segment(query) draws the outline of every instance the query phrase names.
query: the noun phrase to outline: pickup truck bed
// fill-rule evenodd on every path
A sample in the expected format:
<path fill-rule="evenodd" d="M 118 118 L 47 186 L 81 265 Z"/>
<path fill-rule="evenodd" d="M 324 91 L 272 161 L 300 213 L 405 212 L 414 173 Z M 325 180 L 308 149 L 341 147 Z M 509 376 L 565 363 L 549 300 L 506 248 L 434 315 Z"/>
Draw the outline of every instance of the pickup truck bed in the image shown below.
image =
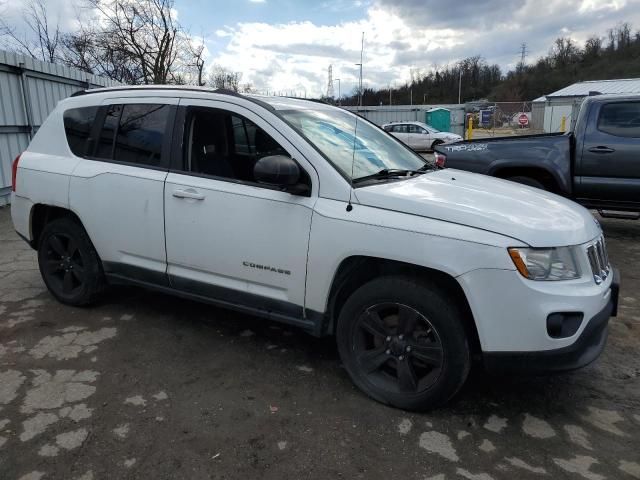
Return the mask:
<path fill-rule="evenodd" d="M 566 196 L 571 196 L 572 190 L 571 152 L 573 141 L 572 134 L 544 134 L 512 137 L 500 137 L 475 140 L 436 147 L 436 151 L 446 155 L 446 166 L 503 178 L 529 178 L 537 180 L 547 190 Z"/>
<path fill-rule="evenodd" d="M 435 148 L 439 165 L 503 178 L 546 190 L 572 199 L 586 207 L 601 210 L 615 210 L 640 213 L 640 95 L 599 95 L 586 98 L 583 102 L 573 132 L 483 139 L 439 146 Z"/>

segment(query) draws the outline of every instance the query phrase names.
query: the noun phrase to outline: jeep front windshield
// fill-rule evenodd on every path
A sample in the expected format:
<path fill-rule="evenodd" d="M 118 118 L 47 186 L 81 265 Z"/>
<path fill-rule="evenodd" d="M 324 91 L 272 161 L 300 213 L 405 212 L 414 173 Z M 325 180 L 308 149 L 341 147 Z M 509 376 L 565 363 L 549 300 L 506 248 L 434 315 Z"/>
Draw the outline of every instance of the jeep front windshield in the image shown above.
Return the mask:
<path fill-rule="evenodd" d="M 293 126 L 337 168 L 348 178 L 353 180 L 374 175 L 382 170 L 404 170 L 411 171 L 425 168 L 426 160 L 407 148 L 391 136 L 362 118 L 358 118 L 356 131 L 356 116 L 343 110 L 327 109 L 315 109 L 286 110 L 278 112 Z"/>

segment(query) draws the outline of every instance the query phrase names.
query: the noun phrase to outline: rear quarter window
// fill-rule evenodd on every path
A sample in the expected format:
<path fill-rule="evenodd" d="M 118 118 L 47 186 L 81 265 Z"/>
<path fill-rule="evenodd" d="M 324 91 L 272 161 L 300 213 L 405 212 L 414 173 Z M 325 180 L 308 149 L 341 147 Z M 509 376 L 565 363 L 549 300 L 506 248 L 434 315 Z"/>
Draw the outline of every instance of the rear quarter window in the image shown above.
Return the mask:
<path fill-rule="evenodd" d="M 66 110 L 63 115 L 64 128 L 68 144 L 73 154 L 82 157 L 90 154 L 95 143 L 91 137 L 91 133 L 98 111 L 97 105 L 91 107 L 85 107 Z"/>
<path fill-rule="evenodd" d="M 598 130 L 615 136 L 624 137 L 640 138 L 640 102 L 621 102 L 617 103 L 609 103 L 602 106 L 599 113 L 597 126 Z"/>

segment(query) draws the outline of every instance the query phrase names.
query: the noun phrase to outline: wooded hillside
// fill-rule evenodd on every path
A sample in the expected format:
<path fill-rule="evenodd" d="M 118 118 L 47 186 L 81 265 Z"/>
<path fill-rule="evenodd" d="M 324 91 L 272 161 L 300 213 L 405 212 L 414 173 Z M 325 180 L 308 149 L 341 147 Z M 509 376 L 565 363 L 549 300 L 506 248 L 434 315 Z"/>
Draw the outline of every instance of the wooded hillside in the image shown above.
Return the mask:
<path fill-rule="evenodd" d="M 413 81 L 391 91 L 392 104 L 409 104 L 412 96 L 414 104 L 429 103 L 457 103 L 459 75 L 462 70 L 462 102 L 481 99 L 493 101 L 528 101 L 557 90 L 579 81 L 640 77 L 640 30 L 633 33 L 631 24 L 625 23 L 608 30 L 607 37 L 592 36 L 581 47 L 568 37 L 556 39 L 548 54 L 531 64 L 519 64 L 515 70 L 503 74 L 498 65 L 489 65 L 480 55 L 467 58 L 455 64 L 433 69 L 427 74 L 414 76 Z M 389 105 L 389 89 L 363 89 L 363 105 Z M 357 105 L 359 95 L 355 93 L 341 102 L 346 105 Z"/>

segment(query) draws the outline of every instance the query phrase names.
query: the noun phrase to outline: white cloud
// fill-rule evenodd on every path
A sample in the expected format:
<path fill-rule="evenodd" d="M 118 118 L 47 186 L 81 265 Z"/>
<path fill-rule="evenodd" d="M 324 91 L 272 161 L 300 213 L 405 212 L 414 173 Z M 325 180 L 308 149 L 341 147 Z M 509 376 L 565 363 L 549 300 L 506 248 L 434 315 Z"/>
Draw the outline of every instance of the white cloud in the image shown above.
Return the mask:
<path fill-rule="evenodd" d="M 365 45 L 363 74 L 365 86 L 377 88 L 406 83 L 412 68 L 428 70 L 437 65 L 450 64 L 468 56 L 481 55 L 491 63 L 498 63 L 504 71 L 515 66 L 519 59 L 517 53 L 521 42 L 527 42 L 529 62 L 547 53 L 555 38 L 562 35 L 569 36 L 576 41 L 583 42 L 592 34 L 604 35 L 607 29 L 622 21 L 628 21 L 640 28 L 640 0 L 547 0 L 543 9 L 538 0 L 523 0 L 513 7 L 505 8 L 502 0 L 482 0 L 454 3 L 449 0 L 376 0 L 368 6 L 365 19 L 331 25 L 319 25 L 311 21 L 271 24 L 259 22 L 240 23 L 215 35 L 229 38 L 226 46 L 212 53 L 212 61 L 243 74 L 243 82 L 249 82 L 262 91 L 295 91 L 299 94 L 318 95 L 326 91 L 328 65 L 333 64 L 333 78 L 340 78 L 342 94 L 351 93 L 357 82 L 361 32 L 365 31 Z M 347 0 L 330 0 L 324 4 L 328 8 L 343 3 Z"/>
<path fill-rule="evenodd" d="M 363 77 L 365 86 L 379 86 L 394 82 L 401 82 L 408 78 L 410 65 L 396 65 L 395 57 L 398 51 L 391 46 L 402 44 L 406 52 L 420 53 L 438 49 L 447 49 L 462 43 L 453 30 L 412 29 L 399 17 L 377 8 L 370 8 L 366 19 L 334 25 L 317 25 L 308 21 L 273 25 L 265 23 L 239 23 L 232 33 L 228 45 L 218 54 L 213 56 L 213 62 L 243 73 L 243 82 L 249 82 L 262 91 L 295 91 L 299 94 L 318 95 L 324 92 L 326 88 L 328 65 L 333 64 L 333 78 L 340 78 L 342 94 L 349 93 L 356 86 L 360 54 L 361 34 L 365 31 L 365 43 Z"/>

